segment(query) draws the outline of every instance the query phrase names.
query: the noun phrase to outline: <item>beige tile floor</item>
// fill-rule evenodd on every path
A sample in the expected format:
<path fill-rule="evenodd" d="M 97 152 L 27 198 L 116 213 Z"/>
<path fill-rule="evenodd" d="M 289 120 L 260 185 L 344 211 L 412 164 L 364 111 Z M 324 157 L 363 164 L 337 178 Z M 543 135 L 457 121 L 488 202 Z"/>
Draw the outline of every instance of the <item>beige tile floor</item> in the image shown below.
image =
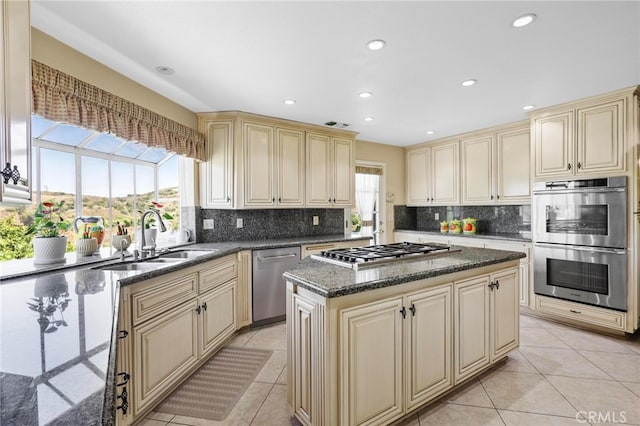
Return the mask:
<path fill-rule="evenodd" d="M 519 349 L 511 353 L 507 361 L 402 422 L 401 426 L 450 425 L 488 425 L 547 426 L 617 424 L 640 425 L 640 334 L 626 340 L 602 335 L 527 316 L 521 314 L 521 344 Z M 286 352 L 285 325 L 280 324 L 242 333 L 228 344 L 234 346 L 272 349 L 274 353 L 224 422 L 164 414 L 154 412 L 141 424 L 145 426 L 184 425 L 198 426 L 221 425 L 300 425 L 297 421 L 289 417 L 286 401 Z"/>

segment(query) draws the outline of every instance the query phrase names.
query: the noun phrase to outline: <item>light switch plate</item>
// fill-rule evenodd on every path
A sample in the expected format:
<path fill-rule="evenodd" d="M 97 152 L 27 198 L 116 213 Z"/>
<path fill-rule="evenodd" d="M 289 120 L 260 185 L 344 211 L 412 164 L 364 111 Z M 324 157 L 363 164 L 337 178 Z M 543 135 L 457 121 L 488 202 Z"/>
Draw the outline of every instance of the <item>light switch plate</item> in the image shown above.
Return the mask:
<path fill-rule="evenodd" d="M 243 228 L 243 219 L 241 218 L 237 218 L 236 225 L 237 228 Z"/>
<path fill-rule="evenodd" d="M 319 216 L 313 216 L 313 225 L 315 226 L 319 225 Z"/>
<path fill-rule="evenodd" d="M 204 219 L 203 222 L 203 229 L 208 230 L 213 230 L 214 228 L 214 219 Z"/>
<path fill-rule="evenodd" d="M 437 220 L 439 220 L 439 213 L 435 213 L 434 215 L 434 219 Z"/>

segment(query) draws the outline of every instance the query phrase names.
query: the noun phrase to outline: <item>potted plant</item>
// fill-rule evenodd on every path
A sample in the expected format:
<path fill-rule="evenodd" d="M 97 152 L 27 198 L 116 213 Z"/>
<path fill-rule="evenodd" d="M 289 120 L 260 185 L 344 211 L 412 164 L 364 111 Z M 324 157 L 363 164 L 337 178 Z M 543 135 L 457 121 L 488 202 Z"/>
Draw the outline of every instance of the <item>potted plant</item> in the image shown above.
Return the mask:
<path fill-rule="evenodd" d="M 149 215 L 146 220 L 144 232 L 145 232 L 145 240 L 147 245 L 154 246 L 157 238 L 157 228 L 153 227 L 155 226 L 156 219 L 154 215 Z M 157 212 L 162 218 L 168 220 L 172 220 L 173 216 L 166 212 L 161 212 L 163 205 L 155 201 L 150 201 L 149 205 L 147 206 L 147 210 L 153 210 Z M 141 241 L 138 235 L 136 238 L 137 241 Z M 144 212 L 140 211 L 138 212 L 142 215 Z"/>
<path fill-rule="evenodd" d="M 362 224 L 361 218 L 359 214 L 354 212 L 351 215 L 352 231 L 355 232 L 360 232 Z"/>
<path fill-rule="evenodd" d="M 61 262 L 65 260 L 64 256 L 66 249 L 67 237 L 61 234 L 69 228 L 69 223 L 62 218 L 59 213 L 64 203 L 64 200 L 56 203 L 50 201 L 41 203 L 38 205 L 34 214 L 34 223 L 26 230 L 25 235 L 34 235 L 33 241 L 34 251 L 34 264 L 48 264 Z"/>
<path fill-rule="evenodd" d="M 124 251 L 130 246 L 131 242 L 130 236 L 128 235 L 128 231 L 125 225 L 117 221 L 116 226 L 117 224 L 117 231 L 116 235 L 112 235 L 111 240 L 111 246 L 119 251 Z"/>
<path fill-rule="evenodd" d="M 97 238 L 93 237 L 92 235 L 91 226 L 85 225 L 84 231 L 81 236 L 76 242 L 76 251 L 79 256 L 89 256 L 93 255 L 98 248 L 99 244 Z"/>

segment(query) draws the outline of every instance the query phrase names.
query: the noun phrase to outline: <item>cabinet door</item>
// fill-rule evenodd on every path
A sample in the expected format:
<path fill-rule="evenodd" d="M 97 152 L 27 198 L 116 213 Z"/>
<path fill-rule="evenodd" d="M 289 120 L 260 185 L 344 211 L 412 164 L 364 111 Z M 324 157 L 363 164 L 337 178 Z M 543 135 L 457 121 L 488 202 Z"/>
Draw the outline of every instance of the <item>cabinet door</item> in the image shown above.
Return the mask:
<path fill-rule="evenodd" d="M 306 203 L 307 207 L 330 207 L 333 196 L 331 185 L 331 176 L 332 172 L 331 161 L 331 141 L 329 136 L 309 133 L 307 133 L 306 140 Z"/>
<path fill-rule="evenodd" d="M 573 111 L 563 113 L 539 118 L 534 120 L 535 148 L 535 173 L 536 177 L 559 176 L 573 174 L 573 157 L 574 133 L 573 129 L 574 123 L 574 115 Z"/>
<path fill-rule="evenodd" d="M 161 400 L 179 379 L 198 362 L 197 308 L 197 299 L 192 300 L 170 311 L 133 329 L 133 357 L 134 361 L 131 384 L 133 389 L 134 401 L 133 408 L 135 417 Z"/>
<path fill-rule="evenodd" d="M 451 314 L 452 296 L 452 285 L 429 290 L 407 296 L 405 306 L 408 307 L 405 340 L 406 344 L 405 373 L 405 381 L 406 409 L 409 410 L 428 401 L 453 386 L 451 370 L 452 320 Z"/>
<path fill-rule="evenodd" d="M 277 151 L 276 156 L 277 184 L 277 204 L 280 206 L 293 207 L 304 207 L 305 177 L 304 132 L 300 131 L 278 128 L 276 131 L 276 147 Z"/>
<path fill-rule="evenodd" d="M 490 361 L 490 346 L 489 335 L 490 325 L 489 276 L 483 276 L 454 283 L 454 313 L 455 353 L 454 370 L 456 384 L 488 365 Z"/>
<path fill-rule="evenodd" d="M 333 173 L 332 177 L 333 185 L 333 193 L 332 202 L 334 207 L 352 207 L 355 193 L 355 179 L 354 156 L 354 143 L 352 139 L 336 138 L 332 138 L 333 148 Z"/>
<path fill-rule="evenodd" d="M 315 381 L 318 377 L 313 377 L 314 372 L 313 365 L 313 359 L 316 354 L 313 353 L 314 341 L 314 331 L 315 313 L 313 303 L 295 295 L 293 295 L 293 317 L 290 323 L 292 336 L 292 351 L 290 355 L 292 359 L 288 368 L 292 369 L 294 396 L 292 402 L 294 413 L 306 421 L 305 424 L 312 424 L 315 419 L 314 410 L 317 410 L 313 400 L 317 398 Z"/>
<path fill-rule="evenodd" d="M 275 205 L 275 191 L 274 176 L 275 168 L 274 131 L 272 127 L 249 123 L 244 123 L 243 127 L 244 149 L 245 160 L 244 165 L 244 205 L 248 206 L 271 207 Z"/>
<path fill-rule="evenodd" d="M 236 329 L 236 278 L 227 283 L 207 293 L 199 298 L 200 311 L 199 314 L 201 323 L 200 332 L 200 358 L 205 357 L 210 353 L 220 347 L 222 343 L 234 333 Z"/>
<path fill-rule="evenodd" d="M 510 351 L 518 346 L 519 340 L 519 293 L 518 270 L 514 268 L 493 275 L 489 278 L 494 285 L 491 290 L 491 310 L 490 329 L 491 362 L 505 355 Z"/>
<path fill-rule="evenodd" d="M 493 167 L 493 136 L 490 135 L 461 141 L 462 161 L 462 198 L 464 204 L 472 204 L 476 203 L 485 204 L 492 204 L 494 200 Z"/>
<path fill-rule="evenodd" d="M 216 121 L 207 123 L 205 129 L 207 139 L 205 147 L 206 157 L 206 161 L 200 165 L 201 177 L 200 181 L 201 189 L 201 199 L 202 207 L 232 208 L 233 204 L 232 196 L 233 192 L 233 121 Z"/>
<path fill-rule="evenodd" d="M 456 204 L 460 202 L 459 189 L 459 142 L 454 142 L 433 146 L 431 156 L 432 201 L 436 204 Z"/>
<path fill-rule="evenodd" d="M 577 110 L 577 173 L 593 173 L 625 171 L 624 153 L 625 148 L 624 139 L 624 100 Z"/>
<path fill-rule="evenodd" d="M 6 185 L 0 178 L 0 202 L 10 202 L 25 203 L 30 201 L 32 197 L 31 192 L 31 97 L 30 18 L 29 1 L 3 1 L 0 7 L 0 21 L 3 29 L 0 33 L 0 80 L 4 89 L 0 97 L 0 165 L 0 169 L 5 169 L 8 162 L 12 171 L 16 167 L 20 176 L 15 184 L 12 178 Z"/>
<path fill-rule="evenodd" d="M 342 311 L 340 318 L 340 386 L 343 403 L 341 407 L 341 424 L 348 425 L 375 424 L 384 424 L 400 416 L 403 411 L 402 394 L 402 324 L 403 318 L 400 312 L 403 298 L 394 298 Z"/>
<path fill-rule="evenodd" d="M 530 156 L 530 127 L 528 126 L 520 129 L 498 133 L 496 139 L 496 201 L 499 203 L 509 204 L 518 203 L 531 203 Z"/>
<path fill-rule="evenodd" d="M 406 157 L 407 206 L 423 206 L 428 204 L 431 194 L 430 187 L 431 183 L 430 178 L 430 159 L 431 151 L 428 147 L 416 150 L 408 151 Z"/>

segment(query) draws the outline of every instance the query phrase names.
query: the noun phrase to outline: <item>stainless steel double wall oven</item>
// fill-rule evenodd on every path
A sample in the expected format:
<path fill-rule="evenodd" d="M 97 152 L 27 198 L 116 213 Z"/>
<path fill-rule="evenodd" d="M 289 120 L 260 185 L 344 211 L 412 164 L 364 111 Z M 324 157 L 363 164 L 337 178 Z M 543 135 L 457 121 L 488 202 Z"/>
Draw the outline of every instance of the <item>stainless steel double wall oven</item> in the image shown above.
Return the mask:
<path fill-rule="evenodd" d="M 627 193 L 626 176 L 593 179 L 541 182 L 535 183 L 533 195 L 534 223 L 533 235 L 534 243 L 534 293 L 623 311 L 627 311 Z"/>

